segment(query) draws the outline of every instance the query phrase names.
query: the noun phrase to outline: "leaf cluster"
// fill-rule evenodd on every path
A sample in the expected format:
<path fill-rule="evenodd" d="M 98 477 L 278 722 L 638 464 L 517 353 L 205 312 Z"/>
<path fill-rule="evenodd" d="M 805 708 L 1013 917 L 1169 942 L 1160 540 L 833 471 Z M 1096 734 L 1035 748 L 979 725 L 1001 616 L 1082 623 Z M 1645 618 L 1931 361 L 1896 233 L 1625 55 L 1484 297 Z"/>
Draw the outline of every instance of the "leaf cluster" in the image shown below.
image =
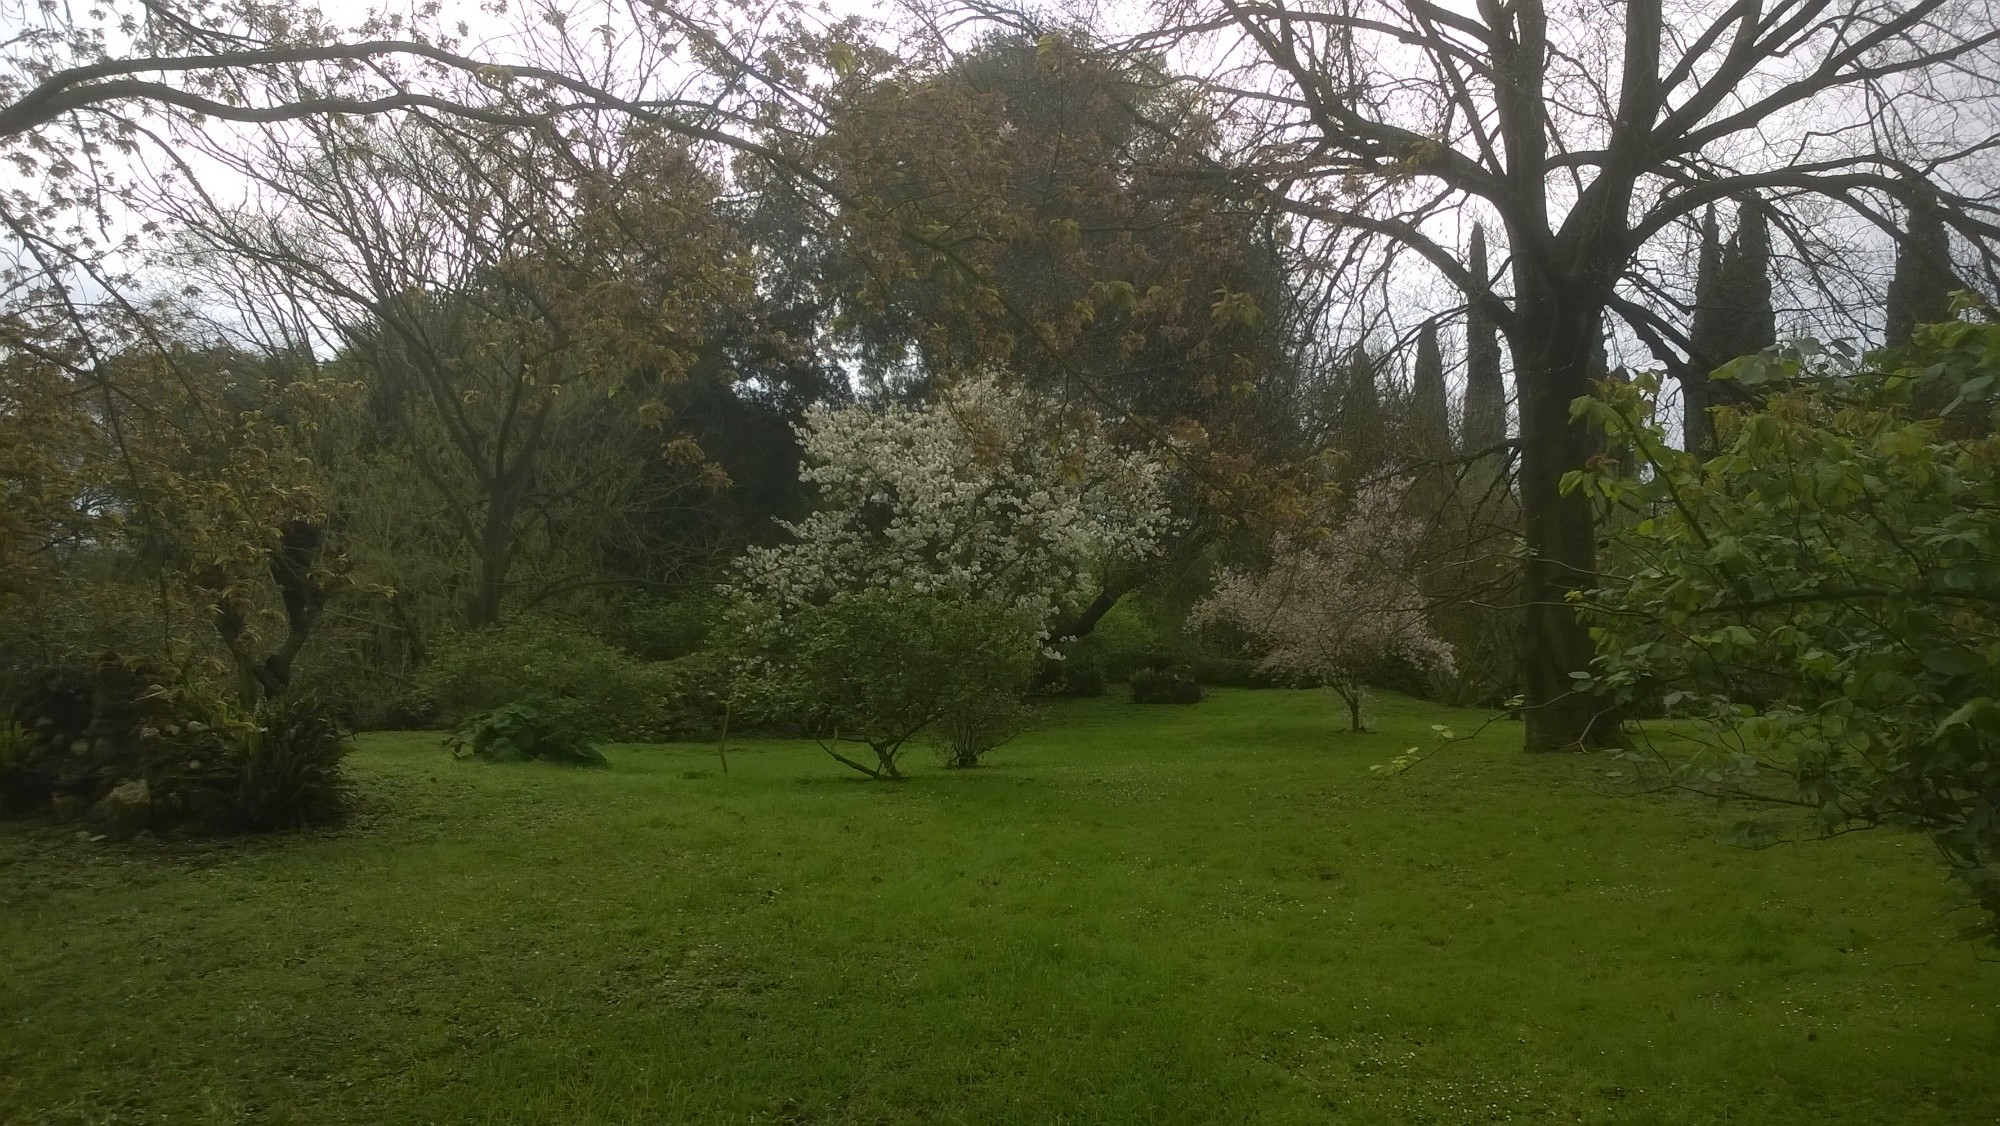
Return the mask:
<path fill-rule="evenodd" d="M 575 765 L 608 766 L 608 762 L 593 744 L 589 734 L 565 718 L 528 703 L 512 703 L 475 715 L 444 741 L 455 758 L 477 758 L 491 762 L 543 761 Z"/>

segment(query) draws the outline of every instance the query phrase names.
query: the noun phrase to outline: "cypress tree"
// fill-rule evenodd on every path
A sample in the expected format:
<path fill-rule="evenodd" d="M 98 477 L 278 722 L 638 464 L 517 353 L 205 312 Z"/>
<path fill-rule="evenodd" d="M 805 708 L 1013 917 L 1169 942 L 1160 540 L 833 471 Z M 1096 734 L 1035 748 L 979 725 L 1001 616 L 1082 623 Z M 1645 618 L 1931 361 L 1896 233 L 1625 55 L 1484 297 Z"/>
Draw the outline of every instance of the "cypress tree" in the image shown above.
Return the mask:
<path fill-rule="evenodd" d="M 1400 425 L 1403 445 L 1402 457 L 1416 459 L 1422 464 L 1416 469 L 1407 498 L 1427 520 L 1435 520 L 1451 496 L 1454 473 L 1439 463 L 1453 453 L 1444 365 L 1435 321 L 1426 321 L 1419 330 L 1410 386 Z"/>
<path fill-rule="evenodd" d="M 1722 293 L 1725 311 L 1725 332 L 1716 366 L 1743 355 L 1750 355 L 1775 346 L 1777 339 L 1770 267 L 1771 249 L 1768 221 L 1761 208 L 1747 201 L 1740 210 L 1737 228 L 1725 257 Z"/>
<path fill-rule="evenodd" d="M 1377 378 L 1377 364 L 1364 345 L 1357 345 L 1350 351 L 1347 366 L 1339 390 L 1337 425 L 1338 445 L 1349 453 L 1349 477 L 1365 476 L 1380 467 L 1388 452 L 1384 432 L 1384 415 Z"/>
<path fill-rule="evenodd" d="M 1405 423 L 1413 453 L 1426 458 L 1443 457 L 1451 451 L 1450 429 L 1444 368 L 1435 321 L 1426 321 L 1420 329 L 1413 369 L 1409 415 Z"/>
<path fill-rule="evenodd" d="M 1887 294 L 1886 343 L 1893 347 L 1907 342 L 1916 325 L 1941 321 L 1949 316 L 1950 294 L 1960 286 L 1952 271 L 1947 232 L 1938 210 L 1926 201 L 1910 207 L 1906 230 L 1898 240 L 1894 272 Z"/>
<path fill-rule="evenodd" d="M 1469 451 L 1486 449 L 1505 440 L 1507 435 L 1506 393 L 1502 374 L 1500 346 L 1495 325 L 1481 303 L 1490 283 L 1485 236 L 1481 226 L 1474 225 L 1469 247 L 1469 269 L 1481 291 L 1471 294 L 1467 312 L 1467 379 L 1461 437 L 1464 448 Z"/>
<path fill-rule="evenodd" d="M 1708 358 L 1717 351 L 1723 313 L 1720 295 L 1722 283 L 1722 247 L 1715 209 L 1711 205 L 1704 214 L 1695 283 L 1695 297 L 1689 336 L 1690 346 L 1686 366 L 1679 374 L 1682 393 L 1684 441 L 1690 452 L 1707 453 L 1714 449 L 1713 423 L 1706 410 L 1711 404 Z"/>
<path fill-rule="evenodd" d="M 1744 399 L 1741 389 L 1711 380 L 1711 372 L 1738 357 L 1753 354 L 1776 345 L 1776 331 L 1770 268 L 1771 248 L 1767 218 L 1753 200 L 1741 205 L 1736 231 L 1726 245 L 1721 240 L 1718 220 L 1712 207 L 1704 216 L 1687 366 L 1681 373 L 1685 437 L 1690 450 L 1708 454 L 1714 447 L 1713 423 L 1707 409 L 1721 402 Z"/>

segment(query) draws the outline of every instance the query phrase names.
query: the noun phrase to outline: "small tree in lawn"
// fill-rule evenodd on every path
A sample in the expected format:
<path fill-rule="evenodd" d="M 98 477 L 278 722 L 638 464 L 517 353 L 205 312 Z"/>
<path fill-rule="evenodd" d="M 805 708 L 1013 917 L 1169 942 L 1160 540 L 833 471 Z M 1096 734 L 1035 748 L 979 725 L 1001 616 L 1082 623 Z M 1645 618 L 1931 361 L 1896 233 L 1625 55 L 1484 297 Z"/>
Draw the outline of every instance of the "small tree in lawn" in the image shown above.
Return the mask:
<path fill-rule="evenodd" d="M 1332 524 L 1307 533 L 1285 532 L 1273 538 L 1270 567 L 1264 574 L 1224 573 L 1212 595 L 1197 606 L 1191 619 L 1195 624 L 1227 623 L 1250 635 L 1263 648 L 1262 667 L 1330 686 L 1349 707 L 1351 731 L 1366 731 L 1361 711 L 1363 678 L 1370 669 L 1399 658 L 1426 670 L 1451 671 L 1453 649 L 1432 632 L 1425 618 L 1423 596 L 1408 564 L 1423 532 L 1422 522 L 1403 511 L 1407 480 L 1362 485 L 1347 508 Z"/>
<path fill-rule="evenodd" d="M 899 778 L 896 760 L 906 740 L 932 724 L 987 713 L 1025 688 L 1026 666 L 1048 642 L 1051 623 L 1093 596 L 1107 568 L 1144 558 L 1169 522 L 1161 461 L 1150 453 L 1121 449 L 1088 417 L 1053 420 L 1043 405 L 987 374 L 965 378 L 928 405 L 815 409 L 800 432 L 807 460 L 800 478 L 818 487 L 820 505 L 803 520 L 783 525 L 789 541 L 746 552 L 728 589 L 745 694 L 808 722 L 833 757 L 875 778 Z M 842 742 L 864 743 L 875 753 L 873 767 L 837 753 Z"/>
<path fill-rule="evenodd" d="M 841 592 L 822 605 L 805 607 L 784 619 L 766 613 L 761 621 L 765 633 L 754 681 L 773 710 L 802 717 L 821 748 L 837 761 L 878 780 L 901 780 L 899 760 L 907 743 L 921 731 L 962 715 L 991 710 L 994 701 L 1012 701 L 1024 688 L 1035 654 L 1033 621 L 1018 612 L 989 602 L 949 599 L 903 587 Z M 841 752 L 842 743 L 867 747 L 873 763 Z"/>

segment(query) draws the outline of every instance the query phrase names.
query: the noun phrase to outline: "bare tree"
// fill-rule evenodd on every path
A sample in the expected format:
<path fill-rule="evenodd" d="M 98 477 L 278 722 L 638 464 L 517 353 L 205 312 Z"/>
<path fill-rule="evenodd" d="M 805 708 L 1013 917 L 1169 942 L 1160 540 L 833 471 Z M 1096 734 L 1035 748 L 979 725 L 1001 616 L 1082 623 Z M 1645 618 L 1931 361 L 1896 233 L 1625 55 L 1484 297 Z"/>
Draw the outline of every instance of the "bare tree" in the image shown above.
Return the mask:
<path fill-rule="evenodd" d="M 85 7 L 0 0 L 0 157 L 12 175 L 0 188 L 0 350 L 38 356 L 88 383 L 115 348 L 102 347 L 112 334 L 93 314 L 107 309 L 126 321 L 141 319 L 149 286 L 133 272 L 143 252 L 159 243 L 159 220 L 141 197 L 165 177 L 201 180 L 216 169 L 191 165 L 185 152 L 224 137 L 250 138 L 285 124 L 393 116 L 531 132 L 581 120 L 637 122 L 689 145 L 715 145 L 811 181 L 813 173 L 772 145 L 791 129 L 824 125 L 813 100 L 834 56 L 864 35 L 863 25 L 783 0 L 753 12 L 725 0 L 668 4 L 650 0 L 554 0 L 514 15 L 503 5 L 482 7 L 477 30 L 425 4 L 409 12 L 363 9 L 343 23 L 303 4 L 186 0 L 111 0 Z"/>
<path fill-rule="evenodd" d="M 604 541 L 663 499 L 652 492 L 669 480 L 644 468 L 673 446 L 664 394 L 693 366 L 716 311 L 749 286 L 732 260 L 730 231 L 715 207 L 720 191 L 712 160 L 648 129 L 615 122 L 522 130 L 459 121 L 319 119 L 263 136 L 258 144 L 216 146 L 206 156 L 253 190 L 245 208 L 227 208 L 194 185 L 160 190 L 149 210 L 174 217 L 186 250 L 222 272 L 212 279 L 263 325 L 308 334 L 293 350 L 326 357 L 367 384 L 372 443 L 393 452 L 387 462 L 414 470 L 416 492 L 468 561 L 470 574 L 455 579 L 470 626 L 495 625 L 508 601 L 532 600 L 594 577 Z"/>
<path fill-rule="evenodd" d="M 1598 703 L 1571 688 L 1593 651 L 1567 597 L 1594 582 L 1596 543 L 1590 507 L 1561 484 L 1596 452 L 1592 436 L 1570 416 L 1570 402 L 1587 394 L 1606 322 L 1671 366 L 1688 356 L 1689 246 L 1705 209 L 1731 199 L 1767 218 L 1792 281 L 1792 322 L 1836 324 L 1859 303 L 1879 304 L 1883 278 L 1849 244 L 1873 229 L 1893 233 L 1901 211 L 1930 202 L 1989 285 L 2000 273 L 2000 194 L 1993 171 L 2000 15 L 1992 0 L 1789 0 L 1548 6 L 1543 0 L 1480 0 L 1471 12 L 1419 0 L 1170 0 L 1151 29 L 1111 39 L 1119 49 L 1166 51 L 1230 112 L 1240 150 L 1227 160 L 1261 182 L 1347 286 L 1346 316 L 1361 318 L 1393 292 L 1422 294 L 1427 276 L 1496 324 L 1509 343 L 1518 400 L 1519 484 L 1526 552 L 1521 588 L 1528 747 L 1547 750 L 1593 744 L 1609 733 Z M 1463 235 L 1481 221 L 1504 236 L 1502 276 L 1469 268 Z"/>

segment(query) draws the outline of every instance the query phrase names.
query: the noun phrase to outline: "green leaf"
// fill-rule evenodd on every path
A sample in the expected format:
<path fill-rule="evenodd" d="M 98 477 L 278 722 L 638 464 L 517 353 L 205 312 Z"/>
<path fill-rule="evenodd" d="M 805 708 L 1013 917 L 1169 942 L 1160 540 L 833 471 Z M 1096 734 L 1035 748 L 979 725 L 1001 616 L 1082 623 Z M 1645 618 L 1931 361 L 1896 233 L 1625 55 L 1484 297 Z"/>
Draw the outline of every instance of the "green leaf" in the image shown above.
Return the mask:
<path fill-rule="evenodd" d="M 1970 675 L 1984 670 L 1987 666 L 1986 660 L 1978 653 L 1962 645 L 1948 645 L 1927 651 L 1921 660 L 1924 666 L 1931 671 L 1947 676 L 1956 677 Z"/>
<path fill-rule="evenodd" d="M 1980 727 L 1986 727 L 1996 715 L 1996 706 L 1991 698 L 1982 696 L 1969 701 L 1957 709 L 1938 725 L 1937 730 L 1941 733 L 1952 728 L 1973 725 L 1977 720 Z"/>

